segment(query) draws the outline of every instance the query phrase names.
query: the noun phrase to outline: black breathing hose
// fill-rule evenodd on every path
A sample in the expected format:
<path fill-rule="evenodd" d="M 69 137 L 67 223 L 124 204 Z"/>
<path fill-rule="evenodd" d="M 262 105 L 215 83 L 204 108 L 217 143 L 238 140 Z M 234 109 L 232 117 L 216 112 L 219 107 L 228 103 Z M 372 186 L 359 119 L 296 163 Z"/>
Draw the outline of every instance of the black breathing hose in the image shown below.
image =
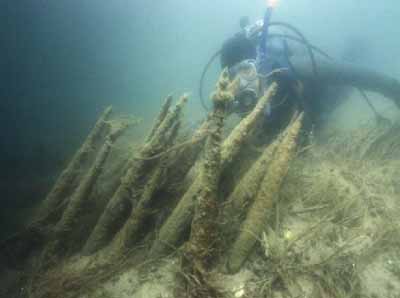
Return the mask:
<path fill-rule="evenodd" d="M 275 34 L 270 34 L 270 37 L 275 38 L 281 38 L 290 40 L 295 41 L 301 43 L 303 43 L 303 40 L 300 38 L 293 36 L 285 34 L 277 34 L 273 33 Z M 308 44 L 308 45 L 312 50 L 312 51 L 317 53 L 329 60 L 335 60 L 325 52 L 319 48 L 311 44 Z"/>
<path fill-rule="evenodd" d="M 272 28 L 273 26 L 282 27 L 288 29 L 295 33 L 297 35 L 298 35 L 302 43 L 306 46 L 310 60 L 311 60 L 312 67 L 314 74 L 315 77 L 317 77 L 317 65 L 315 59 L 314 53 L 310 44 L 303 34 L 295 27 L 287 23 L 281 22 L 271 22 L 270 25 Z"/>
<path fill-rule="evenodd" d="M 375 116 L 378 122 L 383 122 L 388 120 L 381 115 L 380 115 L 373 104 L 372 103 L 370 99 L 363 89 L 359 88 L 356 87 L 356 88 L 369 107 Z M 309 50 L 317 52 L 319 54 L 325 58 L 332 61 L 333 60 L 335 60 L 325 52 L 322 50 L 306 41 L 306 45 L 308 49 Z M 305 40 L 304 38 L 299 38 L 288 35 L 282 34 L 271 34 L 271 37 L 277 37 L 284 38 L 295 41 L 303 43 Z M 314 57 L 310 56 L 313 62 L 313 70 L 315 70 L 314 65 L 315 65 L 315 61 Z"/>

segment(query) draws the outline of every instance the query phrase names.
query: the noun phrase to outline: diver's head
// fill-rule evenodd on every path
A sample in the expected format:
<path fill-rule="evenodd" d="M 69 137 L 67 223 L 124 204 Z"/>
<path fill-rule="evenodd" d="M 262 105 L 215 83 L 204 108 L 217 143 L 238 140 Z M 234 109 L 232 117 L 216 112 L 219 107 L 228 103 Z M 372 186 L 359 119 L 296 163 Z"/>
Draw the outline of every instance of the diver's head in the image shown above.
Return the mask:
<path fill-rule="evenodd" d="M 222 68 L 228 67 L 229 68 L 242 61 L 248 59 L 256 59 L 257 53 L 256 47 L 251 40 L 248 39 L 245 34 L 236 34 L 236 35 L 226 40 L 223 45 L 221 51 L 220 59 Z"/>

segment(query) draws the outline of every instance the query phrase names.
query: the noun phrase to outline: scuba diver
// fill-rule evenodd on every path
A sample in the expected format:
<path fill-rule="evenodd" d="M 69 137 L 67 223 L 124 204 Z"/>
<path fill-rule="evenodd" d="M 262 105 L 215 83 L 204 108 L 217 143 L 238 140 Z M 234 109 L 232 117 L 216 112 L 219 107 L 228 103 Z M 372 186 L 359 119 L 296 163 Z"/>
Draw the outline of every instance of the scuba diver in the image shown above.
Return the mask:
<path fill-rule="evenodd" d="M 200 81 L 199 93 L 202 106 L 207 111 L 208 107 L 203 98 L 203 88 L 205 76 L 210 66 L 216 58 L 220 57 L 221 68 L 227 68 L 231 79 L 239 79 L 239 89 L 230 108 L 230 112 L 245 115 L 252 110 L 257 101 L 267 88 L 271 81 L 277 81 L 279 86 L 278 94 L 266 109 L 265 126 L 267 130 L 279 130 L 289 121 L 294 110 L 305 111 L 308 126 L 324 120 L 324 115 L 331 112 L 337 104 L 335 96 L 327 97 L 326 90 L 330 88 L 335 90 L 337 98 L 343 97 L 338 90 L 345 88 L 354 88 L 358 90 L 378 120 L 382 118 L 371 103 L 365 91 L 377 92 L 392 100 L 400 108 L 400 84 L 397 79 L 364 67 L 347 62 L 335 60 L 322 50 L 308 42 L 304 35 L 293 25 L 283 22 L 271 22 L 272 13 L 276 6 L 278 0 L 267 0 L 267 8 L 263 19 L 251 25 L 248 17 L 242 17 L 240 21 L 241 30 L 223 43 L 222 47 L 211 58 L 204 68 Z M 272 27 L 284 28 L 287 33 L 270 32 Z M 301 45 L 301 50 L 297 47 L 292 45 Z"/>
<path fill-rule="evenodd" d="M 285 39 L 269 38 L 269 28 L 273 10 L 276 5 L 276 0 L 267 0 L 267 9 L 263 19 L 251 25 L 248 17 L 242 17 L 240 21 L 241 31 L 224 42 L 221 51 L 220 56 L 221 68 L 227 68 L 231 80 L 239 78 L 239 87 L 234 100 L 229 111 L 240 115 L 244 115 L 251 111 L 258 99 L 264 92 L 272 81 L 277 81 L 279 86 L 278 96 L 274 97 L 280 102 L 273 102 L 266 107 L 265 128 L 279 128 L 286 123 L 291 114 L 287 112 L 294 109 L 301 110 L 305 110 L 305 103 L 302 97 L 302 86 L 300 81 L 296 78 L 289 59 L 291 54 L 288 44 Z"/>

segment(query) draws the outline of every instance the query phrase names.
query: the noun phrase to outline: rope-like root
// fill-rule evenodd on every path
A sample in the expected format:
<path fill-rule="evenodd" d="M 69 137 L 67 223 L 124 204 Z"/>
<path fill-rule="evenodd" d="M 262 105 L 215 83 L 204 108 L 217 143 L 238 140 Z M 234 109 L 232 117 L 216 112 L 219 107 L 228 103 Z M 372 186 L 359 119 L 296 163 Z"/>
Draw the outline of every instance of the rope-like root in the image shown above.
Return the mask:
<path fill-rule="evenodd" d="M 147 159 L 159 153 L 163 150 L 166 143 L 169 142 L 168 137 L 171 135 L 167 132 L 173 128 L 175 123 L 179 120 L 182 110 L 188 99 L 188 95 L 183 95 L 178 102 L 173 110 L 169 111 L 160 125 L 157 120 L 155 125 L 159 125 L 151 139 L 145 144 L 141 150 L 140 155 L 143 159 L 132 159 L 132 162 L 119 187 L 109 202 L 86 243 L 84 247 L 84 253 L 89 254 L 93 253 L 106 245 L 123 225 L 128 216 L 130 211 L 140 197 L 141 193 L 142 185 L 146 183 L 148 174 L 154 167 L 157 163 L 152 160 L 148 161 Z"/>
<path fill-rule="evenodd" d="M 183 287 L 179 287 L 179 289 L 176 289 L 176 297 L 197 298 L 220 298 L 224 297 L 222 290 L 218 288 L 214 281 L 215 277 L 212 276 L 209 272 L 203 271 L 202 272 L 198 270 L 196 271 L 189 272 L 187 268 L 183 268 L 183 269 L 178 276 L 183 282 Z"/>
<path fill-rule="evenodd" d="M 268 213 L 272 207 L 278 195 L 284 178 L 288 171 L 290 161 L 294 155 L 296 146 L 296 142 L 302 126 L 303 118 L 302 113 L 291 126 L 281 144 L 276 151 L 275 158 L 271 164 L 265 177 L 262 182 L 261 187 L 253 204 L 249 210 L 246 218 L 241 227 L 241 232 L 233 245 L 228 257 L 227 268 L 231 273 L 237 272 L 245 261 L 252 250 L 256 242 L 260 237 L 267 224 Z"/>
<path fill-rule="evenodd" d="M 234 160 L 237 156 L 245 141 L 249 139 L 249 136 L 251 132 L 260 118 L 264 116 L 264 112 L 267 105 L 273 98 L 277 92 L 278 86 L 276 82 L 273 82 L 263 96 L 259 100 L 257 104 L 250 114 L 245 117 L 233 130 L 228 137 L 224 142 L 222 146 L 221 151 L 222 168 L 224 168 Z"/>
<path fill-rule="evenodd" d="M 198 196 L 202 189 L 210 186 L 204 185 L 205 178 L 203 177 L 204 173 L 204 168 L 202 165 L 202 170 L 200 170 L 199 174 L 180 200 L 178 204 L 175 208 L 172 213 L 161 228 L 158 237 L 153 244 L 150 253 L 151 257 L 158 257 L 165 254 L 169 250 L 177 245 L 183 234 L 189 227 L 193 217 L 195 203 Z M 224 72 L 221 76 L 217 84 L 217 90 L 214 96 L 217 99 L 222 102 L 226 102 L 232 99 L 237 86 L 238 81 L 229 82 L 226 72 Z M 210 127 L 209 130 L 218 129 Z M 210 117 L 215 117 L 215 115 Z"/>
<path fill-rule="evenodd" d="M 53 187 L 43 202 L 38 214 L 38 218 L 47 218 L 60 204 L 65 198 L 73 187 L 72 185 L 77 176 L 78 171 L 84 162 L 92 152 L 96 151 L 96 146 L 100 138 L 104 136 L 109 128 L 107 121 L 112 111 L 112 107 L 107 107 L 104 111 L 96 123 L 94 127 L 80 148 L 74 156 L 66 168 L 61 174 Z"/>

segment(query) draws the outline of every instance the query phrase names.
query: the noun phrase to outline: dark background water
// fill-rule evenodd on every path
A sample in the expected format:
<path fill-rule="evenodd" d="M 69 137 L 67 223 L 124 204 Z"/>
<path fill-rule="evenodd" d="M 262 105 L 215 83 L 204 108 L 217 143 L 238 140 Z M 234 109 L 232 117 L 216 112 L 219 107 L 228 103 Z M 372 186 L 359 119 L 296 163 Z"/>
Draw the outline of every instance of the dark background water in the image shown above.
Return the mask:
<path fill-rule="evenodd" d="M 58 0 L 54 1 L 32 0 L 18 1 L 2 1 L 0 5 L 0 64 L 0 191 L 1 199 L 0 222 L 0 237 L 16 229 L 31 207 L 42 199 L 52 182 L 82 141 L 104 106 L 113 104 L 117 111 L 130 112 L 149 120 L 155 113 L 162 97 L 169 92 L 193 91 L 193 98 L 188 113 L 196 117 L 201 115 L 196 94 L 198 81 L 203 65 L 225 38 L 237 31 L 239 16 L 248 15 L 254 19 L 263 16 L 264 1 L 191 0 Z M 400 6 L 396 0 L 373 3 L 369 1 L 339 1 L 281 0 L 275 17 L 295 24 L 315 43 L 321 46 L 337 58 L 350 48 L 354 59 L 363 56 L 368 65 L 400 77 L 398 58 L 399 48 L 398 32 Z M 218 67 L 214 67 L 211 78 L 215 78 Z"/>

